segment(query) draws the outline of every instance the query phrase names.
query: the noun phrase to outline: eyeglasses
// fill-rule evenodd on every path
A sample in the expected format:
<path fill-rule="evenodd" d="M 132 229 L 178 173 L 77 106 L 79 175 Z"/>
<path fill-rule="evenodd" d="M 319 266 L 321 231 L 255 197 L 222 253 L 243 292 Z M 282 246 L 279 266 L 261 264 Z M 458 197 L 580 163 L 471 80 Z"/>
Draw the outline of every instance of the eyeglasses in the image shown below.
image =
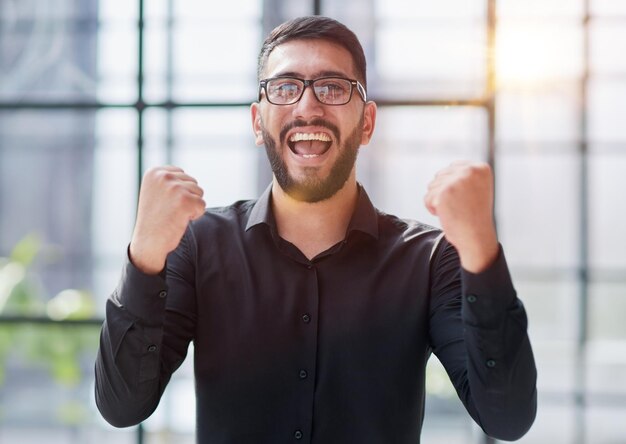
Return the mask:
<path fill-rule="evenodd" d="M 276 77 L 259 81 L 259 101 L 261 101 L 263 89 L 268 102 L 275 105 L 289 105 L 297 103 L 303 96 L 306 87 L 311 86 L 315 96 L 318 101 L 326 105 L 343 105 L 348 103 L 351 99 L 354 87 L 355 87 L 364 102 L 366 102 L 366 92 L 364 87 L 359 81 L 355 80 L 338 77 L 323 77 L 312 80 L 308 80 L 291 77 Z"/>

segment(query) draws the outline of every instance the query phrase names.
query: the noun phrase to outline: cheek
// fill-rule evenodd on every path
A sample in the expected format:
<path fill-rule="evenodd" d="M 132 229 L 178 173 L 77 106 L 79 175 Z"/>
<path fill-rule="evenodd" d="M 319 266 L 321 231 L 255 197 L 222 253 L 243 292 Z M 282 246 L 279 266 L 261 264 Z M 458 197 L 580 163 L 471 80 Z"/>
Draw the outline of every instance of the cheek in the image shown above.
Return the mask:
<path fill-rule="evenodd" d="M 273 111 L 268 111 L 262 114 L 261 118 L 260 123 L 263 129 L 273 135 L 276 135 L 280 130 L 282 126 L 285 122 L 285 116 L 275 110 L 271 110 Z"/>

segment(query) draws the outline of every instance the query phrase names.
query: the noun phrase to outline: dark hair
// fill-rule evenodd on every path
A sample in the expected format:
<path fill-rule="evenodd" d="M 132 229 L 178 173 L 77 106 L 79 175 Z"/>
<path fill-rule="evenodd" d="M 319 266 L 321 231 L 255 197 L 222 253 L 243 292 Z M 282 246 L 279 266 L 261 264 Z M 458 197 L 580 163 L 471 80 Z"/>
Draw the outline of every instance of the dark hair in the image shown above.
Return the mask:
<path fill-rule="evenodd" d="M 319 16 L 310 16 L 293 19 L 278 26 L 268 35 L 263 44 L 258 59 L 257 74 L 259 81 L 267 60 L 271 52 L 278 46 L 289 41 L 301 39 L 315 39 L 326 40 L 339 45 L 346 49 L 351 55 L 359 79 L 366 88 L 366 61 L 363 49 L 357 37 L 351 30 L 341 23 L 331 18 Z"/>

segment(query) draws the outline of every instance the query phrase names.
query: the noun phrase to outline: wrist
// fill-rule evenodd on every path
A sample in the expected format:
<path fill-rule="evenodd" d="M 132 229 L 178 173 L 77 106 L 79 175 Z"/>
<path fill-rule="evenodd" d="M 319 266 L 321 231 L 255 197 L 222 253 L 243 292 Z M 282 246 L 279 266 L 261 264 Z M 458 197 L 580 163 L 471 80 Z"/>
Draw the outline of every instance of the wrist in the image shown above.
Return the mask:
<path fill-rule="evenodd" d="M 496 236 L 491 237 L 471 246 L 465 246 L 461 248 L 457 248 L 462 268 L 468 272 L 476 274 L 484 271 L 495 262 L 498 256 L 500 247 Z"/>
<path fill-rule="evenodd" d="M 160 273 L 165 266 L 166 256 L 148 252 L 132 241 L 131 242 L 128 251 L 129 259 L 133 266 L 142 272 L 149 275 L 155 275 Z"/>

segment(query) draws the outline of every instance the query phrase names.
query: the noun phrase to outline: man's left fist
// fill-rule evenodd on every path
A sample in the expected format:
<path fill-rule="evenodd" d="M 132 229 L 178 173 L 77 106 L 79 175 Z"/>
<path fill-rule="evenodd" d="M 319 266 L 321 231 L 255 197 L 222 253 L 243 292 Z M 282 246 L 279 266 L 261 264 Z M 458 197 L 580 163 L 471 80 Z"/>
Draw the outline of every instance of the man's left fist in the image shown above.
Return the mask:
<path fill-rule="evenodd" d="M 429 185 L 424 200 L 427 210 L 439 218 L 441 226 L 446 238 L 458 250 L 462 267 L 470 272 L 477 273 L 485 270 L 496 259 L 499 249 L 493 216 L 494 187 L 492 170 L 488 164 L 481 162 L 458 161 L 438 172 Z"/>

